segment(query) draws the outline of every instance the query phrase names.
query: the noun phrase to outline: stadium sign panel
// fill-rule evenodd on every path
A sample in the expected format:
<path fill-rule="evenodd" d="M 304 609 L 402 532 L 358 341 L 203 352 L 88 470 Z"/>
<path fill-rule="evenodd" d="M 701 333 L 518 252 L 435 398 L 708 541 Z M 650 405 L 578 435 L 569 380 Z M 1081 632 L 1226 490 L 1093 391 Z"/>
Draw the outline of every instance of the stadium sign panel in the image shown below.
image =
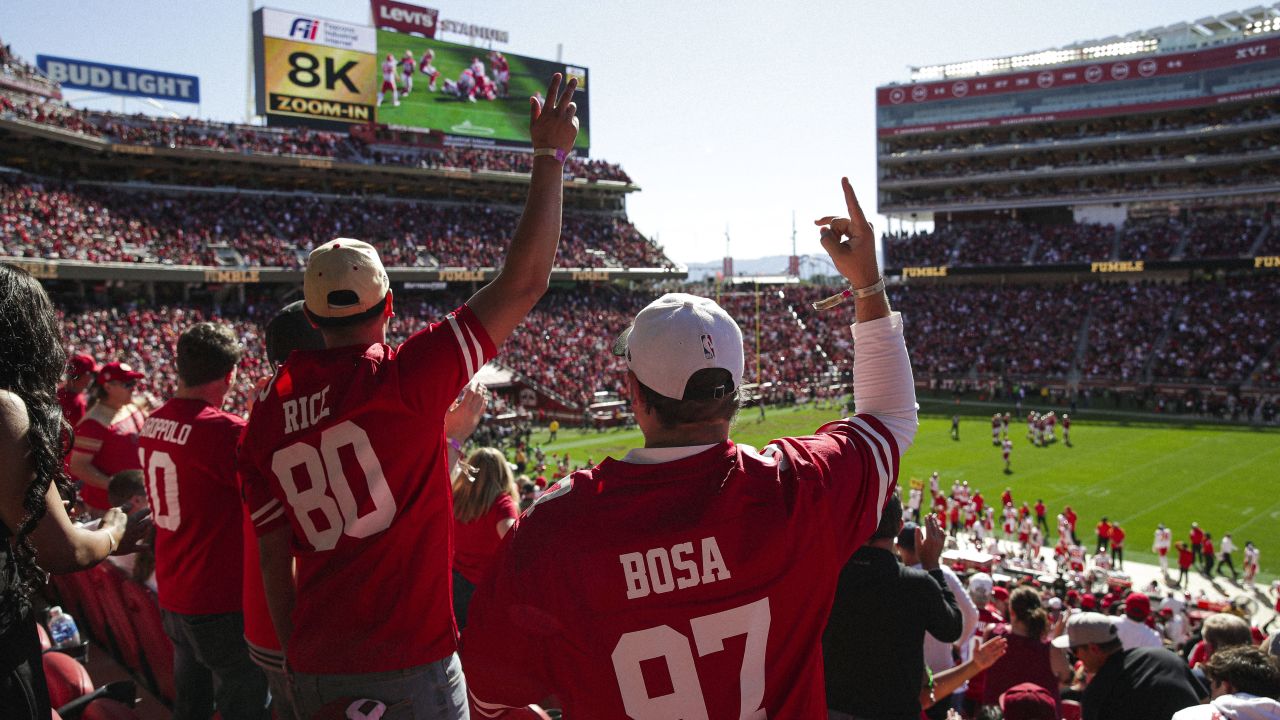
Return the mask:
<path fill-rule="evenodd" d="M 267 118 L 270 125 L 348 123 L 373 122 L 377 71 L 376 40 L 374 28 L 309 15 L 264 8 L 253 13 L 257 111 Z"/>
<path fill-rule="evenodd" d="M 1054 88 L 1058 89 L 1074 86 L 1139 81 L 1154 77 L 1172 76 L 1277 59 L 1280 55 L 1280 37 L 1248 41 L 1196 51 L 1162 54 L 1154 57 L 1080 64 L 1045 70 L 972 77 L 963 80 L 913 84 L 908 86 L 885 86 L 877 89 L 877 106 L 886 106 L 943 101 Z"/>
<path fill-rule="evenodd" d="M 375 28 L 403 33 L 420 35 L 429 38 L 434 38 L 439 24 L 439 10 L 418 6 L 392 0 L 371 0 L 371 9 Z"/>
<path fill-rule="evenodd" d="M 194 76 L 45 55 L 37 55 L 37 66 L 51 80 L 58 83 L 65 89 L 91 90 L 116 95 L 141 97 L 189 103 L 200 103 L 199 77 Z"/>
<path fill-rule="evenodd" d="M 579 79 L 575 99 L 580 128 L 575 147 L 582 152 L 589 150 L 590 141 L 588 69 L 581 66 L 498 52 L 411 34 L 380 29 L 376 31 L 378 68 L 368 81 L 382 98 L 375 115 L 379 124 L 438 131 L 446 135 L 469 139 L 467 144 L 529 148 L 529 96 L 545 92 L 547 79 L 555 72 Z"/>

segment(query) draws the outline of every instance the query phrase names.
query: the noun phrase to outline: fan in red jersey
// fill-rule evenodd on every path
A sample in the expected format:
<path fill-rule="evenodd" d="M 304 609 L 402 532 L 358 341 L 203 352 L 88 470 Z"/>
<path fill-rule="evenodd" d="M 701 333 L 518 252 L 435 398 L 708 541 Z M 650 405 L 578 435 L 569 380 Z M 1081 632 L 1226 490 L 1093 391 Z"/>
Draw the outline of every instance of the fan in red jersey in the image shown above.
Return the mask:
<path fill-rule="evenodd" d="M 139 431 L 145 420 L 145 415 L 134 403 L 134 387 L 144 375 L 122 362 L 112 362 L 102 366 L 97 375 L 95 386 L 96 402 L 76 425 L 74 442 L 68 465 L 74 478 L 82 483 L 81 494 L 86 504 L 95 511 L 100 512 L 109 509 L 106 490 L 112 475 L 125 470 L 140 469 L 137 453 Z"/>
<path fill-rule="evenodd" d="M 218 711 L 223 717 L 263 718 L 267 715 L 268 683 L 263 671 L 251 661 L 245 638 L 242 591 L 243 567 L 243 535 L 241 495 L 234 454 L 245 420 L 220 409 L 236 378 L 236 367 L 244 351 L 232 327 L 205 322 L 189 327 L 177 342 L 178 392 L 147 419 L 141 430 L 138 454 L 143 463 L 155 531 L 156 579 L 166 634 L 173 640 L 177 717 L 207 717 Z"/>
<path fill-rule="evenodd" d="M 873 236 L 846 179 L 843 186 L 852 220 L 824 218 L 823 244 L 856 292 L 855 416 L 826 424 L 810 437 L 780 438 L 759 451 L 728 439 L 743 371 L 743 340 L 738 325 L 714 301 L 689 295 L 668 293 L 642 310 L 614 346 L 628 365 L 627 384 L 646 446 L 571 475 L 548 489 L 507 536 L 491 574 L 474 597 L 461 647 L 475 712 L 489 718 L 555 693 L 569 718 L 748 717 L 826 718 L 821 640 L 839 572 L 854 550 L 869 538 L 896 483 L 899 455 L 911 443 L 917 426 L 915 396 L 900 316 L 890 313 L 876 265 Z"/>
<path fill-rule="evenodd" d="M 466 686 L 456 654 L 456 633 L 451 604 L 452 524 L 448 456 L 445 416 L 460 391 L 525 317 L 546 289 L 560 234 L 562 197 L 562 160 L 573 145 L 578 129 L 573 79 L 562 89 L 558 73 L 549 86 L 546 104 L 531 97 L 531 136 L 536 151 L 528 201 L 501 273 L 462 307 L 394 348 L 386 344 L 386 325 L 394 313 L 389 280 L 375 249 L 358 240 L 334 239 L 310 254 L 303 285 L 306 314 L 324 335 L 326 349 L 292 353 L 257 400 L 239 451 L 245 497 L 258 537 L 267 600 L 290 667 L 296 708 L 300 717 L 312 717 L 322 706 L 342 697 L 365 698 L 408 709 L 416 717 L 465 718 Z"/>

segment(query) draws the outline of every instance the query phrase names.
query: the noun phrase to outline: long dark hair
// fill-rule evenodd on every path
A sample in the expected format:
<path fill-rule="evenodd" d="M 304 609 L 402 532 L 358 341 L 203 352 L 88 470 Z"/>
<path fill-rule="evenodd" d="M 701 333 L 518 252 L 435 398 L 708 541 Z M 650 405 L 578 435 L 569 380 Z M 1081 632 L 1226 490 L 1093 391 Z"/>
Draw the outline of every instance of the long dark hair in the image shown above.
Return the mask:
<path fill-rule="evenodd" d="M 45 496 L 52 483 L 65 497 L 71 497 L 73 492 L 70 480 L 65 474 L 63 460 L 71 442 L 71 429 L 63 417 L 56 393 L 57 385 L 65 366 L 66 354 L 61 342 L 61 331 L 52 305 L 42 286 L 24 270 L 0 262 L 0 387 L 18 396 L 25 403 L 29 424 L 27 439 L 34 475 L 23 497 L 24 515 L 16 530 L 14 548 L 23 593 L 28 593 L 46 580 L 46 573 L 38 566 L 36 549 L 28 537 L 46 512 Z"/>

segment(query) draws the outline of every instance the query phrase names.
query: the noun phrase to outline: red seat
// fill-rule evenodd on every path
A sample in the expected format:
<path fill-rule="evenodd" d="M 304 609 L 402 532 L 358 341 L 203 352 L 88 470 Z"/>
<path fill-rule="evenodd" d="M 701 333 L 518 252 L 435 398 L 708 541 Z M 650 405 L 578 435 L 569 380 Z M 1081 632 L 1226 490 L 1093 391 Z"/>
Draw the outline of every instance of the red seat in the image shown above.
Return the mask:
<path fill-rule="evenodd" d="M 51 640 L 46 629 L 41 623 L 37 622 L 36 624 L 38 636 L 42 651 L 43 652 L 50 650 L 52 646 L 51 644 Z"/>
<path fill-rule="evenodd" d="M 87 670 L 77 660 L 61 652 L 51 652 L 43 655 L 42 659 L 52 707 L 60 707 L 73 700 L 86 694 L 93 692 L 94 688 Z"/>
<path fill-rule="evenodd" d="M 91 703 L 84 711 L 81 716 L 81 720 L 139 720 L 139 716 L 135 710 L 116 700 L 105 698 L 99 698 Z"/>
<path fill-rule="evenodd" d="M 125 575 L 124 571 L 108 562 L 103 562 L 101 569 L 98 599 L 103 603 L 103 610 L 118 651 L 118 659 L 128 668 L 141 678 L 146 672 L 141 644 L 136 631 L 134 615 L 127 609 L 123 596 L 123 586 L 132 581 Z"/>
<path fill-rule="evenodd" d="M 1062 711 L 1064 720 L 1082 720 L 1082 706 L 1078 701 L 1072 700 L 1063 700 L 1061 703 Z"/>
<path fill-rule="evenodd" d="M 170 703 L 177 697 L 174 679 L 173 646 L 164 629 L 156 595 L 149 588 L 134 582 L 125 582 L 122 587 L 125 606 L 133 619 L 133 623 L 154 692 Z"/>
<path fill-rule="evenodd" d="M 103 587 L 105 580 L 105 572 L 111 568 L 105 567 L 106 563 L 101 564 L 79 574 L 83 590 L 83 620 L 77 616 L 78 625 L 83 637 L 87 625 L 90 634 L 99 645 L 105 648 L 114 655 L 118 656 L 119 654 L 105 611 L 105 603 L 103 597 L 106 591 Z"/>

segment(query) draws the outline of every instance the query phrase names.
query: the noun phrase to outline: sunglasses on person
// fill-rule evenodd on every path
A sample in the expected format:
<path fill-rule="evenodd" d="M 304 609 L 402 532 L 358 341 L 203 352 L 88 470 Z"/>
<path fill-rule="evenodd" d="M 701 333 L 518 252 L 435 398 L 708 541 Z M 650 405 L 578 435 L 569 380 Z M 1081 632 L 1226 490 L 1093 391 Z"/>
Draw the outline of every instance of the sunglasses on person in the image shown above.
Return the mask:
<path fill-rule="evenodd" d="M 137 380 L 130 379 L 128 380 L 123 380 L 113 381 L 121 385 L 124 389 L 133 390 L 137 385 Z"/>

